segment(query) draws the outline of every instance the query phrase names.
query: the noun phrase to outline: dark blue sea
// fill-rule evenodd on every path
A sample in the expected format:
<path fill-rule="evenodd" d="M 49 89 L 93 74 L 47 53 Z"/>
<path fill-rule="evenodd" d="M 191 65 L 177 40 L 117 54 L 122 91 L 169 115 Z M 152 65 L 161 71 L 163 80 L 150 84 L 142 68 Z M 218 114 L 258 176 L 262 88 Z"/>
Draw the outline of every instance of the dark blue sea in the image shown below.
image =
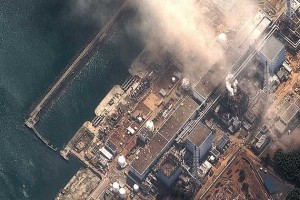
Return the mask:
<path fill-rule="evenodd" d="M 24 199 L 37 200 L 47 200 L 53 199 L 59 191 L 69 180 L 82 165 L 74 158 L 67 162 L 62 159 L 59 154 L 52 151 L 39 141 L 31 131 L 24 126 L 24 122 L 33 107 L 68 64 L 84 47 L 89 40 L 94 36 L 121 5 L 122 0 L 49 0 L 45 1 L 41 0 L 0 0 L 0 128 L 0 200 L 20 200 Z M 40 116 L 40 120 L 37 125 L 38 130 L 56 146 L 60 149 L 66 144 L 83 122 L 92 118 L 94 109 L 99 102 L 106 94 L 114 84 L 121 84 L 128 75 L 127 70 L 133 60 L 142 49 L 142 44 L 138 41 L 139 35 L 131 26 L 139 19 L 134 13 L 129 13 L 114 30 L 112 35 L 103 43 L 65 90 L 61 92 L 48 109 Z"/>

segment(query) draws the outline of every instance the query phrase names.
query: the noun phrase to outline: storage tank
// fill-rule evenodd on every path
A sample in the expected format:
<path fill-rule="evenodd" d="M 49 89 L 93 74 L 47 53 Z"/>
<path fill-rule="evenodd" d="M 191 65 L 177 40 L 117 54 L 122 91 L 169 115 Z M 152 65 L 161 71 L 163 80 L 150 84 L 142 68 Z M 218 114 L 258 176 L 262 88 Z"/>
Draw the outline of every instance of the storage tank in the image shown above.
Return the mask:
<path fill-rule="evenodd" d="M 190 89 L 190 80 L 187 78 L 183 78 L 182 83 L 182 88 L 187 91 Z"/>
<path fill-rule="evenodd" d="M 134 184 L 133 187 L 134 192 L 138 192 L 139 190 L 139 186 L 136 184 Z"/>
<path fill-rule="evenodd" d="M 114 182 L 112 186 L 112 190 L 115 194 L 116 193 L 119 191 L 119 183 L 118 182 Z"/>
<path fill-rule="evenodd" d="M 118 165 L 122 168 L 124 168 L 125 167 L 127 163 L 126 162 L 125 156 L 121 155 L 118 157 Z"/>
<path fill-rule="evenodd" d="M 224 43 L 227 41 L 227 35 L 224 33 L 220 33 L 218 36 L 218 41 Z"/>
<path fill-rule="evenodd" d="M 176 82 L 176 78 L 174 77 L 172 77 L 171 81 L 172 79 L 172 83 L 175 83 Z"/>
<path fill-rule="evenodd" d="M 147 121 L 146 123 L 146 127 L 149 131 L 153 132 L 154 130 L 154 125 L 153 121 Z"/>
<path fill-rule="evenodd" d="M 126 190 L 124 188 L 120 188 L 119 191 L 119 196 L 121 199 L 125 199 L 126 197 Z"/>

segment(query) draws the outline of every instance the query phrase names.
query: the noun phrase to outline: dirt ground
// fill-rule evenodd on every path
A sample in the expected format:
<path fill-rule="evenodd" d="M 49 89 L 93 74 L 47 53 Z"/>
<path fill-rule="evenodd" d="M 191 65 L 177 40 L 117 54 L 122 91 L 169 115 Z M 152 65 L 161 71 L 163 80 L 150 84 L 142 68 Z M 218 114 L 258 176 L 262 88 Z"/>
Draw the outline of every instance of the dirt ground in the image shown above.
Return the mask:
<path fill-rule="evenodd" d="M 248 162 L 240 156 L 237 157 L 218 179 L 204 198 L 208 200 L 229 199 L 261 199 L 263 200 L 268 198 L 264 189 L 255 173 Z"/>

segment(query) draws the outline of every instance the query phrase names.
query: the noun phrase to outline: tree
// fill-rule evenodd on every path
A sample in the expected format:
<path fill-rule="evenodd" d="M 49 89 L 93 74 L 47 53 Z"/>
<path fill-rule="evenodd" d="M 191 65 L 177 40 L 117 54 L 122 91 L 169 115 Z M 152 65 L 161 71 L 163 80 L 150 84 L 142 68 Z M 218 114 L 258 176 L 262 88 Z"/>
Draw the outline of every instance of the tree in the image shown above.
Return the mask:
<path fill-rule="evenodd" d="M 300 189 L 298 188 L 294 188 L 296 189 L 292 189 L 288 194 L 286 200 L 299 200 L 300 198 Z"/>
<path fill-rule="evenodd" d="M 289 153 L 285 153 L 280 149 L 276 151 L 273 158 L 275 166 L 275 168 L 280 174 L 284 176 L 284 178 L 295 183 L 298 186 L 300 186 L 300 151 L 294 151 Z"/>
<path fill-rule="evenodd" d="M 239 176 L 238 180 L 239 182 L 243 182 L 245 179 L 245 173 L 243 169 L 242 168 L 239 172 Z"/>
<path fill-rule="evenodd" d="M 242 186 L 241 190 L 245 193 L 247 194 L 249 191 L 249 184 L 247 183 L 243 183 Z"/>
<path fill-rule="evenodd" d="M 263 165 L 266 167 L 267 165 L 268 167 L 271 162 L 271 159 L 269 154 L 266 155 L 266 156 L 262 158 Z"/>

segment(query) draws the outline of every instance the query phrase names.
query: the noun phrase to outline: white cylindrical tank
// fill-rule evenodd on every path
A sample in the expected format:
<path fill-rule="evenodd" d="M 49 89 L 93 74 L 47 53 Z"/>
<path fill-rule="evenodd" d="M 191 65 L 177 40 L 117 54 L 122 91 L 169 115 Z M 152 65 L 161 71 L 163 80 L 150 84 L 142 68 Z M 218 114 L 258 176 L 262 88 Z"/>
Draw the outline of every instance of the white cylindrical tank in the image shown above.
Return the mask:
<path fill-rule="evenodd" d="M 133 187 L 134 192 L 138 192 L 139 190 L 139 186 L 136 184 L 134 184 Z"/>
<path fill-rule="evenodd" d="M 143 122 L 143 118 L 142 117 L 138 117 L 137 119 L 139 123 Z"/>
<path fill-rule="evenodd" d="M 149 131 L 153 132 L 154 130 L 154 125 L 153 121 L 147 121 L 146 123 L 146 127 Z"/>
<path fill-rule="evenodd" d="M 218 36 L 218 41 L 224 43 L 227 41 L 227 35 L 224 33 L 220 33 Z"/>
<path fill-rule="evenodd" d="M 116 193 L 119 191 L 119 183 L 118 182 L 114 182 L 112 186 L 112 191 Z"/>
<path fill-rule="evenodd" d="M 126 197 L 126 190 L 124 188 L 120 188 L 119 191 L 119 195 L 121 199 L 125 199 Z"/>
<path fill-rule="evenodd" d="M 118 165 L 122 168 L 124 168 L 126 165 L 126 161 L 125 156 L 121 155 L 118 157 Z"/>
<path fill-rule="evenodd" d="M 176 78 L 174 77 L 172 77 L 172 83 L 175 83 L 176 82 Z"/>
<path fill-rule="evenodd" d="M 182 83 L 182 88 L 187 91 L 188 90 L 190 89 L 190 80 L 187 78 L 183 78 Z"/>

